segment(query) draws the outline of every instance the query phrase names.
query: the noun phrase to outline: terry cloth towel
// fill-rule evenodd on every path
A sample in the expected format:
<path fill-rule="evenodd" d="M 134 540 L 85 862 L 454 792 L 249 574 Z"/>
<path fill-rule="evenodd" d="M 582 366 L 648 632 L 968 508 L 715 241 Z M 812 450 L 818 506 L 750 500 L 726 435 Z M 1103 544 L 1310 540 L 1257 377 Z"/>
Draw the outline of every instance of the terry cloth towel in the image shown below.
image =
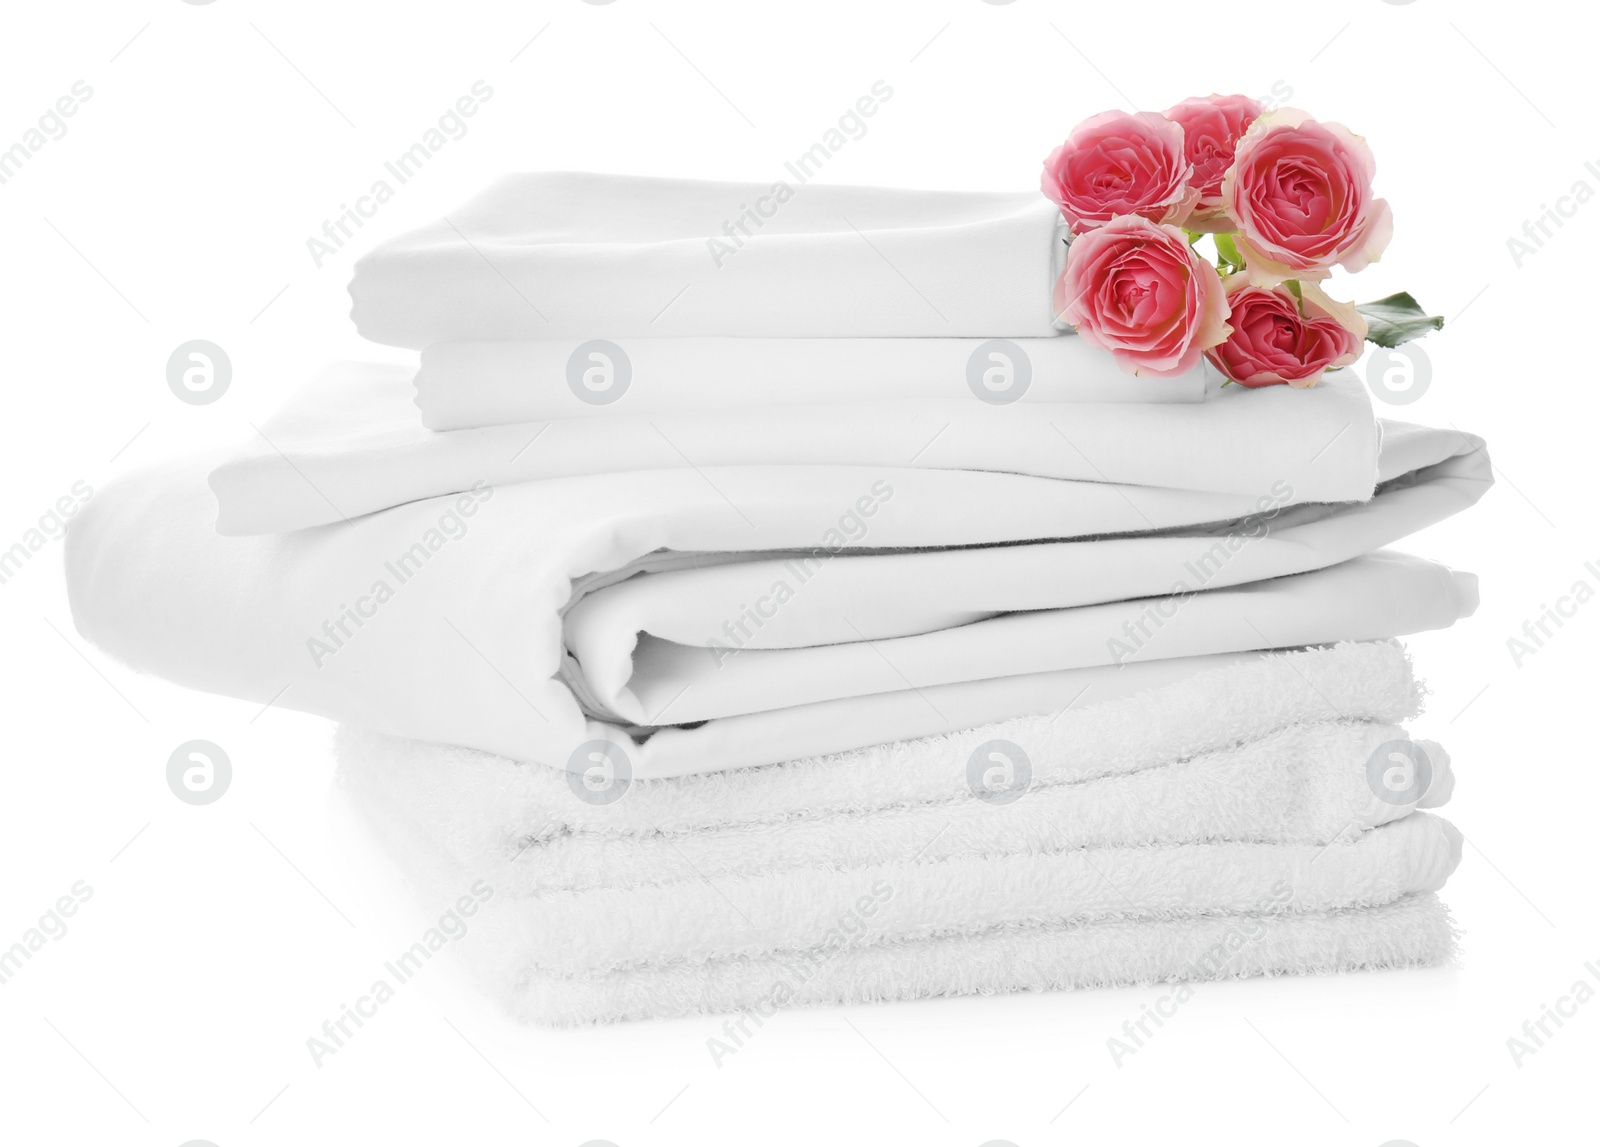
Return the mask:
<path fill-rule="evenodd" d="M 369 779 L 400 812 L 429 829 L 445 850 L 478 868 L 494 867 L 529 848 L 541 859 L 558 850 L 652 834 L 678 842 L 715 831 L 761 831 L 764 826 L 802 821 L 844 823 L 847 818 L 901 811 L 940 809 L 969 800 L 975 790 L 968 770 L 980 747 L 1001 738 L 1017 746 L 1030 762 L 1021 775 L 1022 786 L 1038 791 L 1134 774 L 1163 775 L 1157 766 L 1208 758 L 1220 761 L 1246 742 L 1266 743 L 1305 728 L 1346 721 L 1352 730 L 1397 726 L 1419 713 L 1423 692 L 1399 643 L 1383 641 L 1215 660 L 1164 680 L 1125 684 L 1120 696 L 1104 684 L 1030 715 L 928 738 L 872 746 L 765 767 L 698 772 L 664 781 L 615 776 L 626 799 L 572 799 L 582 791 L 566 771 L 512 762 L 490 754 L 344 728 L 339 751 L 343 775 L 355 786 Z M 1448 769 L 1441 764 L 1429 791 L 1448 794 Z M 1128 679 L 1162 663 L 1132 664 L 1117 676 Z"/>
<path fill-rule="evenodd" d="M 792 807 L 800 788 L 828 771 L 825 758 L 736 772 L 746 783 L 716 784 L 729 773 L 641 782 L 594 774 L 582 777 L 536 764 L 523 765 L 467 750 L 342 728 L 339 741 L 340 779 L 361 805 L 382 803 L 500 892 L 523 895 L 762 875 L 797 868 L 853 869 L 900 862 L 1223 841 L 1325 845 L 1446 801 L 1454 785 L 1448 756 L 1436 743 L 1411 740 L 1397 724 L 1333 721 L 1290 726 L 1256 739 L 1153 767 L 1124 771 L 1126 755 L 1096 756 L 1078 744 L 1063 758 L 1058 733 L 1039 718 L 1022 718 L 955 735 L 898 744 L 901 759 L 941 783 L 934 792 L 899 789 L 894 770 L 869 771 L 873 804 L 840 807 L 847 793 L 819 792 L 813 808 Z M 1411 763 L 1405 783 L 1396 791 L 1380 784 L 1396 761 Z M 1113 704 L 1125 717 L 1148 704 Z M 583 814 L 590 809 L 612 811 L 611 818 Z M 769 774 L 799 773 L 787 783 Z"/>
<path fill-rule="evenodd" d="M 357 330 L 372 341 L 415 348 L 450 340 L 641 338 L 693 336 L 782 337 L 1038 337 L 1056 333 L 1050 295 L 1063 257 L 1065 232 L 1057 208 L 1037 193 L 961 193 L 816 185 L 759 185 L 591 174 L 539 173 L 506 176 L 446 217 L 377 246 L 357 263 L 350 291 Z M 761 224 L 743 238 L 724 228 L 754 207 Z"/>
<path fill-rule="evenodd" d="M 1395 726 L 1417 715 L 1424 694 L 1399 643 L 1383 641 L 1223 659 L 1117 694 L 1099 686 L 1066 706 L 935 737 L 867 747 L 765 767 L 694 773 L 669 780 L 634 780 L 625 800 L 574 801 L 573 781 L 565 771 L 511 762 L 491 754 L 347 729 L 340 753 L 351 776 L 374 775 L 381 760 L 387 797 L 418 822 L 431 824 L 448 851 L 478 864 L 536 845 L 576 836 L 606 837 L 748 828 L 772 822 L 944 805 L 973 795 L 968 768 L 978 748 L 1002 734 L 1033 758 L 1024 778 L 1030 788 L 1077 784 L 1226 752 L 1248 742 L 1264 741 L 1296 728 L 1340 720 L 1355 726 Z M 1132 677 L 1153 666 L 1132 664 L 1120 676 Z M 1430 790 L 1447 791 L 1444 776 Z"/>
<path fill-rule="evenodd" d="M 438 343 L 424 349 L 414 386 L 424 426 L 438 431 L 582 417 L 639 418 L 748 409 L 863 403 L 968 402 L 975 397 L 990 405 L 1202 402 L 1206 392 L 1206 371 L 1201 366 L 1175 379 L 1140 378 L 1123 371 L 1111 356 L 1071 335 L 1013 340 L 933 338 L 785 339 L 696 338 L 574 342 L 570 341 L 472 342 Z M 1075 415 L 1056 411 L 1070 431 Z"/>
<path fill-rule="evenodd" d="M 1447 962 L 1455 950 L 1455 933 L 1446 909 L 1435 894 L 1408 894 L 1380 906 L 1293 913 L 1225 913 L 1145 919 L 1124 917 L 1069 924 L 1052 923 L 993 928 L 978 933 L 844 948 L 830 944 L 803 951 L 623 969 L 599 974 L 568 976 L 533 970 L 507 975 L 491 966 L 477 972 L 481 985 L 522 1022 L 561 1027 L 702 1013 L 750 1013 L 757 1025 L 783 1007 L 899 1001 L 934 997 L 1204 981 L 1282 974 L 1313 974 L 1431 966 Z M 729 1055 L 743 1041 L 719 1028 L 713 1056 Z"/>
<path fill-rule="evenodd" d="M 112 482 L 74 522 L 68 537 L 68 587 L 80 632 L 128 664 L 202 689 L 293 707 L 385 731 L 560 765 L 591 740 L 624 744 L 640 777 L 768 762 L 954 729 L 1028 711 L 1037 696 L 1015 679 L 1097 667 L 1103 681 L 1128 663 L 1395 636 L 1447 626 L 1476 607 L 1475 581 L 1428 562 L 1376 549 L 1474 503 L 1492 479 L 1476 439 L 1403 427 L 1388 435 L 1379 468 L 1408 466 L 1366 504 L 1282 506 L 1272 501 L 961 471 L 754 467 L 615 473 L 513 485 L 395 507 L 341 524 L 271 537 L 219 537 L 201 463 Z"/>
<path fill-rule="evenodd" d="M 1333 372 L 1312 390 L 1211 386 L 1199 404 L 983 403 L 970 393 L 954 399 L 830 403 L 779 409 L 727 408 L 635 417 L 594 417 L 433 433 L 420 424 L 410 372 L 399 366 L 345 363 L 330 368 L 264 425 L 248 445 L 216 468 L 210 480 L 219 502 L 218 529 L 225 534 L 276 533 L 344 520 L 418 499 L 529 480 L 646 470 L 786 465 L 805 466 L 808 484 L 848 467 L 910 468 L 1026 475 L 1094 484 L 1084 497 L 1139 509 L 1130 529 L 1149 529 L 1152 523 L 1225 519 L 1250 512 L 1256 499 L 1287 488 L 1291 502 L 1365 501 L 1378 483 L 1478 445 L 1470 436 L 1376 421 L 1365 385 L 1350 371 Z M 751 506 L 729 489 L 735 511 L 754 517 Z M 834 513 L 843 512 L 865 490 L 855 490 Z"/>
<path fill-rule="evenodd" d="M 867 952 L 943 942 L 981 945 L 1021 932 L 1147 923 L 1149 940 L 1122 931 L 1124 967 L 1142 967 L 1158 937 L 1193 936 L 1220 917 L 1256 918 L 1263 925 L 1388 906 L 1441 887 L 1460 859 L 1461 836 L 1445 821 L 1417 812 L 1370 829 L 1327 823 L 1309 834 L 1328 843 L 1272 843 L 1224 840 L 1130 845 L 1090 843 L 1086 834 L 1053 849 L 1013 839 L 1007 852 L 974 840 L 971 848 L 852 865 L 839 857 L 816 863 L 774 855 L 783 849 L 758 835 L 746 842 L 752 863 L 714 874 L 668 868 L 646 882 L 593 883 L 579 890 L 530 891 L 539 878 L 515 872 L 510 885 L 492 883 L 504 870 L 465 863 L 389 799 L 383 784 L 356 784 L 352 793 L 376 833 L 428 902 L 448 908 L 472 900 L 471 932 L 456 944 L 480 979 L 515 1010 L 555 1023 L 619 1015 L 598 1005 L 610 984 L 677 982 L 685 989 L 677 1004 L 653 1000 L 619 1014 L 664 1014 L 724 1006 L 709 989 L 737 966 L 756 963 L 768 982 L 773 968 L 868 959 Z M 1113 783 L 1087 782 L 1076 794 L 1082 812 L 1097 805 L 1136 837 L 1182 813 L 1188 792 L 1154 784 L 1137 795 L 1157 802 L 1124 804 Z M 978 810 L 1019 827 L 1031 819 L 1028 802 L 1048 798 L 1048 786 Z M 350 753 L 382 753 L 383 744 L 362 746 L 363 734 L 345 732 L 340 738 L 341 776 L 352 766 L 373 776 L 373 764 L 351 762 Z M 589 999 L 592 1011 L 565 1015 L 541 1001 L 548 994 Z M 1364 785 L 1366 766 L 1346 759 L 1324 778 L 1360 771 Z M 847 977 L 822 998 L 857 998 Z M 1349 809 L 1376 807 L 1345 789 Z M 906 748 L 939 755 L 937 743 Z M 856 837 L 865 841 L 873 830 L 863 824 Z M 547 858 L 527 857 L 529 871 Z M 772 824 L 767 838 L 789 831 Z M 1365 747 L 1352 738 L 1343 750 Z M 1292 963 L 1273 970 L 1304 970 Z"/>

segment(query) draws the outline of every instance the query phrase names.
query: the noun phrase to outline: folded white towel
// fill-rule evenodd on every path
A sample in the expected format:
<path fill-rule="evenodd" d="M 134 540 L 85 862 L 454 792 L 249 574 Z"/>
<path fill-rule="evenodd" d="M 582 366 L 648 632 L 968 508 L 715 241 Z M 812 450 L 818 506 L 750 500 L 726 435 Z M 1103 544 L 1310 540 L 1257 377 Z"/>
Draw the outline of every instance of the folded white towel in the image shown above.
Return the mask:
<path fill-rule="evenodd" d="M 1326 969 L 1326 949 L 1276 948 L 1266 964 L 1207 963 L 1202 955 L 1232 930 L 1225 953 L 1247 950 L 1264 937 L 1345 936 L 1332 921 L 1390 908 L 1402 913 L 1373 929 L 1354 923 L 1355 935 L 1382 942 L 1332 967 L 1430 962 L 1446 955 L 1450 941 L 1437 904 L 1416 897 L 1440 888 L 1460 860 L 1461 836 L 1445 820 L 1420 812 L 1330 844 L 1188 843 L 914 858 L 847 868 L 834 864 L 799 864 L 745 873 L 701 874 L 631 886 L 537 893 L 492 884 L 487 874 L 449 854 L 375 786 L 354 794 L 369 823 L 427 903 L 448 907 L 456 949 L 488 990 L 525 1018 L 555 1023 L 826 1000 L 897 998 L 947 992 L 1207 976 Z M 1010 979 L 989 974 L 1002 953 L 1021 961 L 1031 974 Z M 806 992 L 773 996 L 767 991 L 780 979 L 815 985 Z M 1397 906 L 1428 903 L 1416 916 Z M 1004 816 L 1015 804 L 989 810 Z"/>
<path fill-rule="evenodd" d="M 1400 726 L 1353 720 L 1292 725 L 1252 741 L 1125 773 L 1126 755 L 1095 756 L 1082 737 L 1064 757 L 1055 730 L 1036 719 L 1017 719 L 959 735 L 900 744 L 900 759 L 920 771 L 874 771 L 871 761 L 852 762 L 874 785 L 875 807 L 861 807 L 858 792 L 820 787 L 828 770 L 815 760 L 740 771 L 741 784 L 714 784 L 711 776 L 637 782 L 604 806 L 576 799 L 566 773 L 536 765 L 521 766 L 465 750 L 341 728 L 339 780 L 365 805 L 383 803 L 500 892 L 513 894 L 635 887 L 722 877 L 750 877 L 800 867 L 839 870 L 916 860 L 927 861 L 1099 848 L 1224 841 L 1324 845 L 1445 802 L 1454 786 L 1447 753 L 1437 743 L 1411 742 Z M 1418 792 L 1377 795 L 1370 774 L 1373 757 L 1396 750 L 1421 755 L 1428 764 Z M 993 802 L 967 773 L 980 745 L 998 746 L 996 760 L 1016 768 L 1007 755 L 1021 750 L 1027 771 Z M 616 810 L 610 826 L 572 826 L 591 808 Z M 1112 705 L 1125 715 L 1160 703 L 1148 697 Z M 811 807 L 794 807 L 801 791 L 815 795 Z"/>
<path fill-rule="evenodd" d="M 1096 848 L 882 864 L 847 870 L 799 867 L 750 876 L 496 899 L 482 914 L 477 930 L 483 941 L 498 937 L 520 965 L 567 973 L 758 955 L 825 946 L 842 919 L 861 918 L 848 946 L 978 932 L 989 927 L 1127 917 L 1140 918 L 1263 910 L 1314 911 L 1388 903 L 1407 893 L 1439 890 L 1459 862 L 1462 837 L 1446 820 L 1420 811 L 1365 833 L 1353 842 L 1318 846 L 1226 842 L 1130 848 Z"/>
<path fill-rule="evenodd" d="M 933 338 L 784 339 L 697 338 L 590 341 L 448 342 L 425 347 L 414 383 L 424 426 L 437 431 L 581 417 L 645 418 L 746 409 L 887 402 L 982 401 L 991 404 L 1174 403 L 1203 401 L 1207 375 L 1202 366 L 1171 380 L 1137 377 L 1122 370 L 1108 353 L 1070 335 L 1012 340 Z M 1071 433 L 1074 412 L 1053 412 Z"/>
<path fill-rule="evenodd" d="M 596 803 L 575 800 L 566 771 L 513 762 L 484 752 L 341 727 L 339 753 L 343 772 L 355 782 L 379 777 L 387 799 L 418 824 L 426 824 L 446 850 L 475 864 L 496 863 L 528 845 L 576 836 L 637 836 L 652 833 L 676 834 L 922 806 L 945 806 L 973 795 L 967 765 L 980 744 L 1002 739 L 1027 748 L 1033 785 L 1041 789 L 1131 773 L 1220 753 L 1303 726 L 1343 720 L 1357 726 L 1395 726 L 1417 715 L 1423 692 L 1399 643 L 1387 640 L 1232 659 L 1158 682 L 1142 681 L 1118 694 L 1104 686 L 1067 694 L 1073 705 L 947 733 L 759 767 L 696 772 L 665 780 L 636 779 L 625 800 Z M 1131 665 L 1121 675 L 1133 677 L 1147 666 Z"/>
<path fill-rule="evenodd" d="M 1200 404 L 982 403 L 975 396 L 914 402 L 858 401 L 772 409 L 723 408 L 637 417 L 579 418 L 434 433 L 421 426 L 409 370 L 395 366 L 344 363 L 332 366 L 264 424 L 247 446 L 215 468 L 210 480 L 219 502 L 218 529 L 225 534 L 276 533 L 344 520 L 418 499 L 529 480 L 643 470 L 791 465 L 808 467 L 803 477 L 858 468 L 974 471 L 1072 480 L 1092 487 L 1081 494 L 1057 489 L 1049 498 L 1108 505 L 1131 518 L 1121 529 L 1223 519 L 1251 512 L 1263 496 L 1300 503 L 1366 500 L 1377 484 L 1482 444 L 1466 434 L 1374 421 L 1367 388 L 1349 371 L 1334 372 L 1311 390 L 1211 386 Z M 829 509 L 835 518 L 867 491 L 863 486 Z M 730 489 L 727 497 L 741 513 L 752 514 L 750 505 Z M 949 501 L 971 501 L 986 492 L 974 486 L 969 497 L 952 491 Z M 1034 501 L 1020 487 L 1007 500 Z"/>
<path fill-rule="evenodd" d="M 727 335 L 743 337 L 1048 336 L 1056 330 L 1049 299 L 1062 256 L 1063 229 L 1057 208 L 1038 194 L 935 192 L 806 184 L 757 185 L 591 174 L 541 173 L 506 176 L 443 219 L 377 246 L 358 262 L 350 289 L 356 328 L 373 341 L 418 348 L 444 340 L 542 338 L 569 339 Z M 730 232 L 729 225 L 747 217 L 754 223 Z"/>
<path fill-rule="evenodd" d="M 483 985 L 523 1019 L 559 1023 L 805 1003 L 1433 962 L 1449 954 L 1452 933 L 1433 898 L 1460 860 L 1461 834 L 1423 809 L 1445 804 L 1454 785 L 1447 754 L 1431 742 L 1411 742 L 1397 722 L 1416 712 L 1421 692 L 1398 645 L 1386 642 L 1263 656 L 1083 708 L 818 759 L 592 789 L 560 770 L 342 727 L 336 745 L 341 788 L 426 902 L 467 914 L 446 931 Z M 972 763 L 998 744 L 1026 771 L 1001 795 L 973 778 Z M 1385 783 L 1395 751 L 1425 763 L 1406 792 Z"/>
<path fill-rule="evenodd" d="M 1084 923 L 993 928 L 977 934 L 792 953 L 625 969 L 597 975 L 564 976 L 546 972 L 480 973 L 484 987 L 521 1021 L 554 1026 L 711 1013 L 748 1013 L 741 1030 L 717 1029 L 707 1047 L 717 1060 L 737 1050 L 752 1031 L 781 1007 L 910 1000 L 930 997 L 1215 980 L 1262 975 L 1311 974 L 1437 965 L 1452 957 L 1456 937 L 1445 907 L 1433 893 L 1411 894 L 1379 906 L 1304 913 L 1229 913 L 1149 919 L 1111 918 Z"/>

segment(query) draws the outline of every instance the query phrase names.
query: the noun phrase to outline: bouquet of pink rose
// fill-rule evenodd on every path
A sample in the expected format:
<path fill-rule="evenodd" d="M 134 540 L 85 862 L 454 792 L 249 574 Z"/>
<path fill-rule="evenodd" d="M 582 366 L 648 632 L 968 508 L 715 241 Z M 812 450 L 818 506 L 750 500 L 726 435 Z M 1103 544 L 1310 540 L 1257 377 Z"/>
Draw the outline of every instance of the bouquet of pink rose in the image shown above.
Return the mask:
<path fill-rule="evenodd" d="M 1371 188 L 1376 163 L 1364 141 L 1339 124 L 1320 123 L 1294 108 L 1270 111 L 1246 96 L 1213 96 L 1186 100 L 1163 113 L 1107 112 L 1084 121 L 1045 160 L 1041 189 L 1059 208 L 1072 233 L 1054 300 L 1056 313 L 1132 373 L 1163 378 L 1190 370 L 1203 353 L 1229 380 L 1251 388 L 1279 383 L 1309 388 L 1326 369 L 1354 363 L 1365 340 L 1390 348 L 1443 326 L 1404 292 L 1360 306 L 1331 299 L 1318 285 L 1336 265 L 1355 272 L 1378 260 L 1393 233 L 1390 208 Z M 1215 262 L 1197 245 L 1209 234 Z"/>

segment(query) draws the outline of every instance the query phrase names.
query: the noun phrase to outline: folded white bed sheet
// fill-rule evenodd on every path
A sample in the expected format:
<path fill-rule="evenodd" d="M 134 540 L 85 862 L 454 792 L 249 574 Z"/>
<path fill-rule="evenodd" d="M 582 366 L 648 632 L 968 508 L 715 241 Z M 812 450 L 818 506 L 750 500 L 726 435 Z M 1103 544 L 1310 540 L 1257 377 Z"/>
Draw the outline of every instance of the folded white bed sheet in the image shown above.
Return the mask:
<path fill-rule="evenodd" d="M 922 469 L 752 467 L 611 473 L 511 485 L 398 506 L 341 524 L 268 537 L 219 537 L 201 463 L 113 482 L 72 524 L 66 563 L 76 622 L 84 635 L 130 664 L 200 688 L 323 714 L 386 731 L 560 765 L 586 742 L 637 734 L 632 766 L 640 776 L 759 763 L 961 727 L 957 722 L 1016 715 L 995 681 L 1099 667 L 1104 680 L 1125 663 L 1397 636 L 1449 625 L 1475 608 L 1475 582 L 1431 563 L 1374 550 L 1474 503 L 1492 479 L 1480 443 L 1460 433 L 1394 427 L 1377 469 L 1410 464 L 1368 503 L 1322 506 L 1149 490 L 1139 502 L 1119 488 L 1014 475 Z M 1242 520 L 1219 523 L 1213 513 L 1229 503 Z M 751 717 L 728 729 L 699 724 Z M 1024 687 L 1010 703 L 1033 703 Z"/>
<path fill-rule="evenodd" d="M 330 367 L 262 426 L 248 445 L 215 467 L 210 479 L 219 503 L 216 527 L 225 534 L 276 533 L 348 519 L 422 498 L 530 480 L 643 470 L 786 465 L 808 467 L 797 479 L 811 483 L 845 467 L 913 468 L 1069 479 L 1090 486 L 1079 495 L 1051 494 L 1055 506 L 1068 496 L 1140 511 L 1133 529 L 1241 516 L 1263 497 L 1286 497 L 1293 502 L 1362 501 L 1378 483 L 1475 445 L 1467 436 L 1375 421 L 1366 387 L 1349 371 L 1334 372 L 1313 390 L 1209 386 L 1203 402 L 1174 404 L 1026 403 L 995 407 L 973 397 L 917 401 L 846 402 L 774 409 L 724 408 L 640 417 L 582 418 L 433 433 L 421 426 L 409 370 L 398 366 L 346 363 Z M 850 491 L 835 516 L 868 491 Z M 753 512 L 730 491 L 728 500 L 741 513 Z"/>
<path fill-rule="evenodd" d="M 424 349 L 414 384 L 424 426 L 437 431 L 572 418 L 649 418 L 730 410 L 889 402 L 983 401 L 992 405 L 1111 403 L 1157 404 L 1199 402 L 1206 396 L 1207 372 L 1203 366 L 1170 380 L 1137 377 L 1126 372 L 1107 353 L 1069 334 L 1013 340 L 936 338 L 776 339 L 721 338 L 635 339 L 601 343 L 552 340 L 436 343 Z M 1069 431 L 1074 414 L 1061 411 Z"/>
<path fill-rule="evenodd" d="M 447 340 L 642 338 L 710 335 L 747 337 L 1048 336 L 1056 330 L 1049 299 L 1063 254 L 1064 230 L 1058 209 L 1037 193 L 963 193 L 801 184 L 766 185 L 569 173 L 507 175 L 442 219 L 380 244 L 358 261 L 350 288 L 357 330 L 372 341 L 416 348 Z M 756 226 L 726 229 L 753 210 Z"/>

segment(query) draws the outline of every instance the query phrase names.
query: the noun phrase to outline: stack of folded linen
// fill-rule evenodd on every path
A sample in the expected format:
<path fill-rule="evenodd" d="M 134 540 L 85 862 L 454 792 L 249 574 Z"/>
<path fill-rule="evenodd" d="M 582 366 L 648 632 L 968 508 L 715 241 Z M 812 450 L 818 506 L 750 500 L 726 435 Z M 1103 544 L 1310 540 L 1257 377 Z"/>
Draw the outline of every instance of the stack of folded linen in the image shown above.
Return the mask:
<path fill-rule="evenodd" d="M 423 350 L 421 372 L 367 364 L 332 367 L 236 455 L 167 467 L 114 483 L 79 516 L 69 538 L 69 584 L 78 629 L 116 657 L 180 683 L 336 719 L 341 779 L 431 905 L 470 903 L 477 919 L 459 946 L 487 987 L 523 1018 L 556 1023 L 945 994 L 1433 963 L 1450 954 L 1454 933 L 1436 893 L 1460 857 L 1460 834 L 1433 814 L 1454 783 L 1445 751 L 1404 732 L 1423 695 L 1396 637 L 1451 625 L 1476 607 L 1474 578 L 1383 547 L 1473 504 L 1493 480 L 1480 439 L 1375 418 L 1363 387 L 1344 371 L 1309 389 L 1224 387 L 1203 375 L 1137 380 L 1055 324 L 1047 301 L 1060 261 L 1060 216 L 1033 197 L 805 187 L 728 255 L 705 239 L 764 188 L 592 176 L 510 178 L 441 223 L 379 247 L 360 263 L 351 291 L 363 335 Z"/>

